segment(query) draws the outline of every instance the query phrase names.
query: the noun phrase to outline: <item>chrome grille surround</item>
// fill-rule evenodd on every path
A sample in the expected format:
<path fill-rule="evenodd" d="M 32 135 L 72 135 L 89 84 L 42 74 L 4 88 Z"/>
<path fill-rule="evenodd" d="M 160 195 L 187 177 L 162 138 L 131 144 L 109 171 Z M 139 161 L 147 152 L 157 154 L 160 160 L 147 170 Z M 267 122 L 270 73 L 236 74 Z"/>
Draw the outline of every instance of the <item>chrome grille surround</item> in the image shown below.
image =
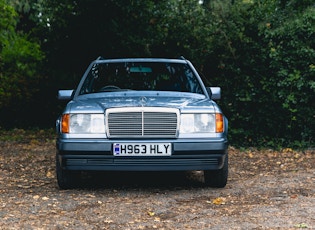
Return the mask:
<path fill-rule="evenodd" d="M 175 138 L 178 136 L 179 122 L 179 110 L 174 108 L 156 107 L 127 107 L 123 108 L 113 108 L 107 109 L 105 114 L 106 130 L 108 138 Z"/>

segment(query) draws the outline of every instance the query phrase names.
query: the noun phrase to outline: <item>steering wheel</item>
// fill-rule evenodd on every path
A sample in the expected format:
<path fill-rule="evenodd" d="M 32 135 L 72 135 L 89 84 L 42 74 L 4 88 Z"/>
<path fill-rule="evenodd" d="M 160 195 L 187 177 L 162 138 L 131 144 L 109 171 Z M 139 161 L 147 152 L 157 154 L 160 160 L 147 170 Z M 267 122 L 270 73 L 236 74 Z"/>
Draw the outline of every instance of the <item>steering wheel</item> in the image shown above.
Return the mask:
<path fill-rule="evenodd" d="M 103 87 L 99 90 L 102 91 L 106 92 L 107 91 L 112 91 L 119 90 L 121 89 L 117 86 L 113 85 L 108 85 Z"/>

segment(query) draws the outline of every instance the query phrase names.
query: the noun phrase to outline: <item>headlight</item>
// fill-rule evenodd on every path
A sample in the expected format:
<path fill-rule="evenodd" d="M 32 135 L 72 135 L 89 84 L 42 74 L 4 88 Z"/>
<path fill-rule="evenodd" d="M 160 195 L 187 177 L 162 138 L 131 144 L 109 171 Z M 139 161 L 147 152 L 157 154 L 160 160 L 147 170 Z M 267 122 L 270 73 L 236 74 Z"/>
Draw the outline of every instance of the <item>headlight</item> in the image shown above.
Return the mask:
<path fill-rule="evenodd" d="M 105 129 L 104 114 L 64 114 L 62 117 L 62 132 L 65 133 L 81 134 L 82 133 L 105 133 Z"/>
<path fill-rule="evenodd" d="M 180 129 L 180 133 L 206 133 L 223 132 L 223 115 L 221 114 L 182 114 L 181 116 Z"/>

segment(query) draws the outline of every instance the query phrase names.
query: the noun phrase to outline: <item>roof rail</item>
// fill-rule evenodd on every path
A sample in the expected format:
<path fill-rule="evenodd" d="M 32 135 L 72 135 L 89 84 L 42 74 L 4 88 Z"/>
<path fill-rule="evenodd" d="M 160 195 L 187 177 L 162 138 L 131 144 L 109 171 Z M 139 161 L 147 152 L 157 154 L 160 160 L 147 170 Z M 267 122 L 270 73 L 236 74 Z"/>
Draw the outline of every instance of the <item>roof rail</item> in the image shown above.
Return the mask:
<path fill-rule="evenodd" d="M 95 60 L 105 60 L 105 58 L 104 58 L 101 56 L 100 56 Z"/>

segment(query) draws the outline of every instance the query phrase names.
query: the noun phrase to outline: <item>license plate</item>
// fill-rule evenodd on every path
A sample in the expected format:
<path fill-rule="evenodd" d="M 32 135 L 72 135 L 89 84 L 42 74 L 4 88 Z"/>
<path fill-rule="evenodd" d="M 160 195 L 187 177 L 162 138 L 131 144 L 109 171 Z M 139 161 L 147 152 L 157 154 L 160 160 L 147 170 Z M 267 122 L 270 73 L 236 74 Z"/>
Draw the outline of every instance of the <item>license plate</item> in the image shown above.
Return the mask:
<path fill-rule="evenodd" d="M 114 143 L 113 148 L 113 154 L 116 156 L 170 156 L 172 151 L 170 143 L 147 143 L 143 144 L 143 143 L 139 144 L 123 143 Z"/>

